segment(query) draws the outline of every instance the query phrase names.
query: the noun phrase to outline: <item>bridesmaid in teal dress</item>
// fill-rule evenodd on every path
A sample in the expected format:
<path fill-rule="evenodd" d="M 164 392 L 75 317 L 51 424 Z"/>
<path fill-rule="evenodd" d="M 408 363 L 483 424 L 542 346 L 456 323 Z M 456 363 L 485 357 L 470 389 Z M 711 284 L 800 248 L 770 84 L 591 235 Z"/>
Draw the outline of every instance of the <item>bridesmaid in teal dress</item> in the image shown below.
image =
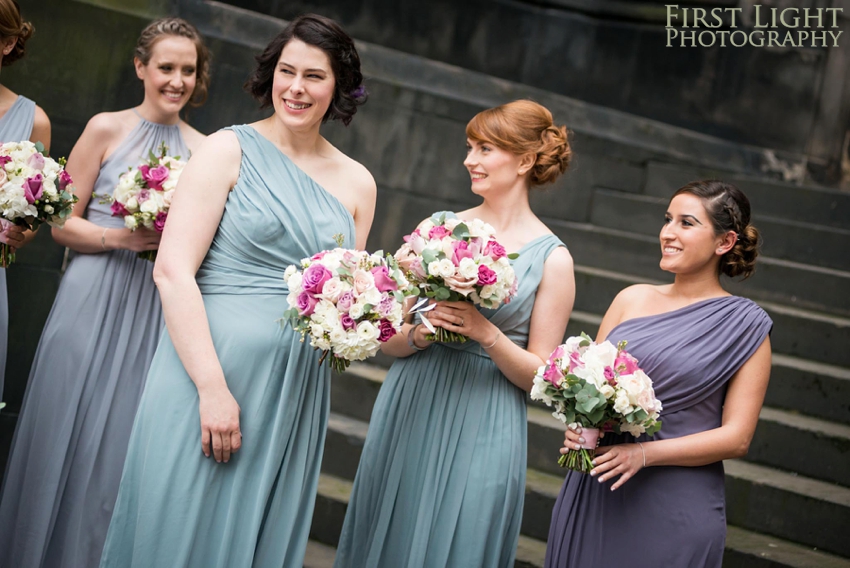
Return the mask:
<path fill-rule="evenodd" d="M 286 309 L 285 267 L 335 245 L 341 235 L 345 246 L 363 248 L 373 219 L 376 188 L 368 170 L 340 152 L 319 134 L 322 121 L 337 118 L 347 124 L 364 98 L 359 59 L 352 40 L 330 19 L 309 15 L 297 18 L 269 43 L 246 87 L 265 106 L 275 109 L 271 117 L 249 125 L 232 126 L 210 136 L 192 157 L 181 177 L 153 273 L 163 302 L 166 327 L 154 357 L 133 430 L 118 499 L 100 566 L 114 568 L 202 567 L 207 568 L 273 568 L 302 566 L 310 527 L 329 410 L 330 367 L 319 365 L 317 353 L 295 332 L 277 321 Z"/>
<path fill-rule="evenodd" d="M 117 494 L 133 421 L 151 359 L 163 326 L 162 310 L 152 276 L 152 263 L 137 256 L 139 251 L 157 248 L 160 234 L 147 230 L 130 231 L 94 194 L 111 194 L 121 174 L 139 163 L 165 141 L 172 153 L 186 157 L 205 137 L 180 119 L 179 112 L 189 102 L 202 103 L 206 92 L 206 49 L 197 30 L 181 19 L 169 18 L 155 21 L 142 32 L 136 47 L 135 68 L 144 87 L 145 96 L 139 107 L 95 115 L 70 153 L 67 168 L 74 180 L 80 199 L 63 229 L 53 229 L 53 239 L 75 251 L 64 274 L 35 355 L 11 449 L 0 504 L 0 566 L 28 568 L 74 568 L 98 565 Z"/>
<path fill-rule="evenodd" d="M 526 392 L 531 388 L 534 372 L 563 338 L 575 295 L 572 259 L 562 242 L 535 216 L 529 205 L 529 188 L 554 181 L 567 168 L 571 152 L 564 127 L 554 126 L 550 111 L 532 101 L 517 101 L 479 113 L 467 126 L 468 154 L 464 163 L 471 175 L 472 191 L 483 198 L 483 204 L 456 215 L 463 220 L 478 218 L 492 225 L 501 244 L 520 255 L 513 263 L 519 283 L 517 297 L 497 310 L 479 310 L 467 302 L 442 302 L 427 316 L 433 324 L 470 337 L 465 344 L 430 344 L 424 325 L 405 324 L 404 332 L 386 344 L 385 352 L 399 358 L 390 369 L 376 402 L 340 539 L 335 566 L 339 568 L 427 568 L 447 567 L 506 568 L 514 564 L 523 506 L 526 463 Z"/>
<path fill-rule="evenodd" d="M 15 93 L 4 85 L 0 85 L 0 143 L 28 140 L 43 143 L 45 151 L 49 151 L 51 134 L 50 123 L 46 113 L 31 100 Z M 25 43 L 35 33 L 32 23 L 23 20 L 17 3 L 13 0 L 0 0 L 0 68 L 6 68 L 25 55 Z M 0 268 L 0 400 L 3 400 L 4 374 L 6 361 L 8 330 L 8 307 L 5 269 Z M 20 249 L 32 239 L 35 233 L 0 220 L 0 242 L 10 245 L 16 249 Z"/>

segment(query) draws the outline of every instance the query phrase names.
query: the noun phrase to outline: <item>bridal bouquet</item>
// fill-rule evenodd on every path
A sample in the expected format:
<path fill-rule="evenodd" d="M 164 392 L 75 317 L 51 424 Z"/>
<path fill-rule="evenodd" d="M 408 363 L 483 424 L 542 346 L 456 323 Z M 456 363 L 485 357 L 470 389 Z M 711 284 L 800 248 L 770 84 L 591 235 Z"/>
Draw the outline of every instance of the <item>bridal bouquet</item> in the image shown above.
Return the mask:
<path fill-rule="evenodd" d="M 78 199 L 73 193 L 72 177 L 64 170 L 65 160 L 61 158 L 57 161 L 44 155 L 44 146 L 40 143 L 23 141 L 6 143 L 0 146 L 0 230 L 4 230 L 10 225 L 19 225 L 34 231 L 42 222 L 54 227 L 62 227 Z M 4 268 L 16 260 L 7 243 L 0 243 L 0 265 Z"/>
<path fill-rule="evenodd" d="M 300 266 L 292 265 L 286 269 L 284 276 L 289 288 L 287 302 L 290 307 L 284 314 L 284 318 L 305 338 L 309 336 L 311 345 L 322 352 L 320 364 L 329 356 L 330 364 L 335 371 L 341 372 L 353 361 L 375 356 L 381 344 L 399 332 L 403 322 L 403 300 L 410 292 L 410 285 L 392 257 L 381 252 L 370 254 L 364 251 L 335 248 L 302 260 Z"/>
<path fill-rule="evenodd" d="M 639 368 L 637 360 L 625 350 L 626 341 L 620 341 L 616 347 L 607 340 L 597 345 L 583 332 L 581 336 L 571 337 L 551 354 L 546 364 L 539 368 L 533 382 L 531 397 L 555 408 L 553 415 L 564 423 L 581 425 L 585 442 L 580 450 L 571 450 L 559 458 L 559 465 L 585 473 L 591 471 L 600 429 L 627 432 L 636 437 L 644 433 L 652 435 L 662 428 L 659 416 L 663 406 L 655 397 L 651 379 Z"/>
<path fill-rule="evenodd" d="M 101 203 L 111 203 L 112 215 L 122 217 L 126 228 L 134 230 L 141 226 L 160 232 L 164 229 L 168 212 L 179 177 L 186 163 L 180 160 L 180 156 L 169 156 L 167 146 L 162 142 L 156 155 L 151 151 L 147 160 L 138 166 L 131 168 L 119 177 L 119 181 L 111 196 L 102 196 Z M 157 250 L 139 252 L 139 258 L 155 261 Z"/>
<path fill-rule="evenodd" d="M 465 300 L 486 308 L 494 309 L 510 301 L 517 291 L 517 279 L 509 260 L 517 258 L 518 254 L 507 254 L 503 246 L 495 240 L 493 227 L 476 218 L 466 224 L 451 213 L 441 212 L 424 221 L 410 234 L 404 237 L 405 242 L 395 254 L 395 259 L 416 288 L 414 295 L 436 300 L 460 301 Z M 423 324 L 432 332 L 432 339 L 444 342 L 465 342 L 467 337 L 432 326 L 423 313 L 434 307 L 421 300 L 410 313 L 420 313 Z"/>

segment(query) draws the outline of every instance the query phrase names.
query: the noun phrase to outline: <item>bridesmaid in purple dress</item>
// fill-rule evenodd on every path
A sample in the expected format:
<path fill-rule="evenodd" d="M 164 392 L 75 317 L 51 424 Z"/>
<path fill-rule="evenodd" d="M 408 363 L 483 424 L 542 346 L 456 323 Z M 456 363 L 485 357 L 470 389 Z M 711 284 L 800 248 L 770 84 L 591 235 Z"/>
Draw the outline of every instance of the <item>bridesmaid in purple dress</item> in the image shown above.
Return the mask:
<path fill-rule="evenodd" d="M 653 437 L 634 438 L 629 435 L 605 435 L 590 475 L 569 471 L 553 511 L 546 557 L 546 568 L 627 566 L 636 567 L 721 567 L 726 535 L 723 460 L 745 456 L 755 429 L 769 379 L 771 320 L 761 308 L 748 299 L 730 295 L 721 287 L 720 275 L 747 277 L 753 273 L 760 233 L 750 224 L 750 205 L 745 195 L 733 185 L 713 180 L 690 183 L 678 190 L 672 198 L 660 234 L 661 268 L 676 275 L 673 285 L 635 285 L 624 290 L 615 298 L 600 326 L 598 340 L 628 341 L 628 348 L 653 381 L 658 399 L 663 402 L 662 430 Z M 566 431 L 565 448 L 579 448 L 581 429 Z"/>

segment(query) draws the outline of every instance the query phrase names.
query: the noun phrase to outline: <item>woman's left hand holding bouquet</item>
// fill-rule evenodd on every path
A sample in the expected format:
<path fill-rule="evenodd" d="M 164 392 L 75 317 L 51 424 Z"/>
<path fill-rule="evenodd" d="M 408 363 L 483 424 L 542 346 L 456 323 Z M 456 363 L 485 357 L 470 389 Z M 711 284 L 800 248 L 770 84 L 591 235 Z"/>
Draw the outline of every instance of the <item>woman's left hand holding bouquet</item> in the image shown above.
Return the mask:
<path fill-rule="evenodd" d="M 498 328 L 485 317 L 481 313 L 471 302 L 463 301 L 450 302 L 445 300 L 436 303 L 436 307 L 425 315 L 434 326 L 468 337 L 484 346 L 493 344 L 499 332 Z"/>
<path fill-rule="evenodd" d="M 0 218 L 0 242 L 9 246 L 13 255 L 17 249 L 20 248 L 25 242 L 24 228 Z"/>

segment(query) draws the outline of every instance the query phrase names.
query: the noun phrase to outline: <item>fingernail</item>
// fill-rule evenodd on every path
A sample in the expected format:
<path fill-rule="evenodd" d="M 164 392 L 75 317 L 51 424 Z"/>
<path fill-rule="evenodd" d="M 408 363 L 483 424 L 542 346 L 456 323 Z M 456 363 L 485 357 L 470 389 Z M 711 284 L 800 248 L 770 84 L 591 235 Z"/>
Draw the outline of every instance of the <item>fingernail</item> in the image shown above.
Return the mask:
<path fill-rule="evenodd" d="M 582 437 L 580 437 L 579 440 L 580 443 L 585 443 L 585 439 Z"/>
<path fill-rule="evenodd" d="M 595 471 L 591 471 L 590 474 L 592 476 L 596 476 L 596 472 Z"/>
<path fill-rule="evenodd" d="M 574 447 L 574 449 L 579 450 L 581 449 L 581 446 L 579 444 L 575 444 Z"/>
<path fill-rule="evenodd" d="M 592 460 L 592 462 L 591 462 L 593 466 L 597 466 L 598 465 L 596 460 Z"/>

